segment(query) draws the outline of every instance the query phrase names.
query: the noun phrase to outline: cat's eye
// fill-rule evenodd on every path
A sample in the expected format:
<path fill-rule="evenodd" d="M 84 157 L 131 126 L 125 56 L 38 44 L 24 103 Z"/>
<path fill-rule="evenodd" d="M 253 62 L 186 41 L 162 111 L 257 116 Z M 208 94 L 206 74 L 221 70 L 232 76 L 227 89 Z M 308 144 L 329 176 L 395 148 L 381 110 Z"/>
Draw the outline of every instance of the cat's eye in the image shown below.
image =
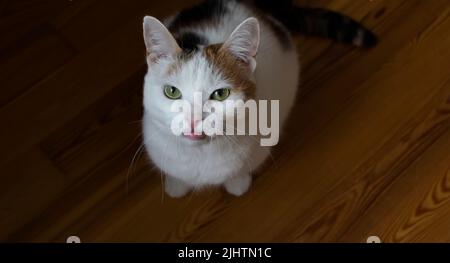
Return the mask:
<path fill-rule="evenodd" d="M 215 91 L 211 94 L 210 99 L 213 100 L 222 101 L 228 98 L 230 94 L 230 89 L 226 88 L 222 89 L 219 89 Z"/>
<path fill-rule="evenodd" d="M 164 93 L 166 97 L 173 100 L 180 99 L 182 95 L 180 90 L 175 87 L 169 85 L 165 85 L 164 88 Z"/>

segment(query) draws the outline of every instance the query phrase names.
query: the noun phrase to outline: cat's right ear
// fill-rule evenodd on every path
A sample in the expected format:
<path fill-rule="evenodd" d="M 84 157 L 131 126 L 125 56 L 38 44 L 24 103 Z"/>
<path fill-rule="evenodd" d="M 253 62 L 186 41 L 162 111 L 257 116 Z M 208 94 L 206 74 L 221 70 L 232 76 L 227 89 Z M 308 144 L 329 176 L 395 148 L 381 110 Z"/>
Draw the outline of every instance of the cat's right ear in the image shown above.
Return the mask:
<path fill-rule="evenodd" d="M 173 56 L 180 52 L 181 49 L 174 38 L 165 26 L 157 19 L 153 17 L 149 16 L 145 16 L 143 24 L 144 38 L 146 48 L 147 52 L 147 59 L 148 63 L 154 63 L 159 59 L 165 57 Z"/>
<path fill-rule="evenodd" d="M 228 40 L 223 44 L 222 48 L 230 52 L 234 56 L 246 64 L 251 72 L 255 71 L 256 65 L 256 57 L 260 41 L 260 29 L 258 19 L 251 17 L 242 22 L 232 33 Z"/>

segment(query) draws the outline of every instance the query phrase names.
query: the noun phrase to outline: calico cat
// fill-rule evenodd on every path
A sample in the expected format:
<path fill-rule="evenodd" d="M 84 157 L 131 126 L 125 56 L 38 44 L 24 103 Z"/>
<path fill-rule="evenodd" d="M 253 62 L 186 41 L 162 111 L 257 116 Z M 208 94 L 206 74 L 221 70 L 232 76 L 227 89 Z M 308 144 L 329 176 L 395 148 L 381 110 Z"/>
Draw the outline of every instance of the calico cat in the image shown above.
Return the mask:
<path fill-rule="evenodd" d="M 321 9 L 311 9 L 294 6 L 290 0 L 279 1 L 261 0 L 250 1 L 226 0 L 208 0 L 198 5 L 180 12 L 162 23 L 153 17 L 145 16 L 143 25 L 148 67 L 144 85 L 144 104 L 143 126 L 144 144 L 152 161 L 165 175 L 165 192 L 172 197 L 181 197 L 190 191 L 209 186 L 223 185 L 228 192 L 237 196 L 244 194 L 249 188 L 252 179 L 251 175 L 270 155 L 270 147 L 262 147 L 254 136 L 208 136 L 194 132 L 177 136 L 170 130 L 171 122 L 176 114 L 170 109 L 173 102 L 181 99 L 193 103 L 193 93 L 203 93 L 203 103 L 213 100 L 220 103 L 224 103 L 229 100 L 279 100 L 279 122 L 281 127 L 286 120 L 295 100 L 299 83 L 300 65 L 295 45 L 290 33 L 298 33 L 329 38 L 360 47 L 373 47 L 377 37 L 352 19 L 337 13 Z M 190 121 L 192 132 L 201 123 Z M 227 118 L 235 114 L 234 109 L 225 113 Z"/>

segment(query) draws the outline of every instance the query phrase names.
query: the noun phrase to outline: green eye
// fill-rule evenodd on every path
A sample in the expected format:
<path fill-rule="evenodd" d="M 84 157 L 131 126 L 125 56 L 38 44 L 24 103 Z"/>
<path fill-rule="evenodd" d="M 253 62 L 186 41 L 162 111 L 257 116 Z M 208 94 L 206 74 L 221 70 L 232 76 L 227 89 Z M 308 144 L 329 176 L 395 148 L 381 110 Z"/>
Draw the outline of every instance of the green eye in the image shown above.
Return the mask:
<path fill-rule="evenodd" d="M 164 86 L 164 92 L 165 96 L 169 98 L 170 99 L 177 100 L 175 99 L 180 99 L 182 95 L 180 90 L 175 87 L 169 85 L 165 85 L 167 86 Z"/>
<path fill-rule="evenodd" d="M 210 99 L 213 100 L 222 101 L 228 98 L 230 94 L 230 89 L 225 88 L 223 89 L 219 89 L 215 91 L 211 94 Z"/>

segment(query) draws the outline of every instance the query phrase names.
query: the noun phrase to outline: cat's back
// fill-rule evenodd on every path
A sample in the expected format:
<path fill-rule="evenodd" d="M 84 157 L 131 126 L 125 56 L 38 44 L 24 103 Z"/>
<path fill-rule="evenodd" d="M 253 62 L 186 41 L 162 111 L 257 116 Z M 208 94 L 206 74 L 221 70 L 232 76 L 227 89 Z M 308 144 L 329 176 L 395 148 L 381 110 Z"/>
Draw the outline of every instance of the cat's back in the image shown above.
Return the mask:
<path fill-rule="evenodd" d="M 229 0 L 207 0 L 197 5 L 182 11 L 165 21 L 165 23 L 169 30 L 174 36 L 181 48 L 184 50 L 198 49 L 198 47 L 222 43 L 228 38 L 236 27 L 247 18 L 255 15 L 250 8 L 239 1 Z"/>

